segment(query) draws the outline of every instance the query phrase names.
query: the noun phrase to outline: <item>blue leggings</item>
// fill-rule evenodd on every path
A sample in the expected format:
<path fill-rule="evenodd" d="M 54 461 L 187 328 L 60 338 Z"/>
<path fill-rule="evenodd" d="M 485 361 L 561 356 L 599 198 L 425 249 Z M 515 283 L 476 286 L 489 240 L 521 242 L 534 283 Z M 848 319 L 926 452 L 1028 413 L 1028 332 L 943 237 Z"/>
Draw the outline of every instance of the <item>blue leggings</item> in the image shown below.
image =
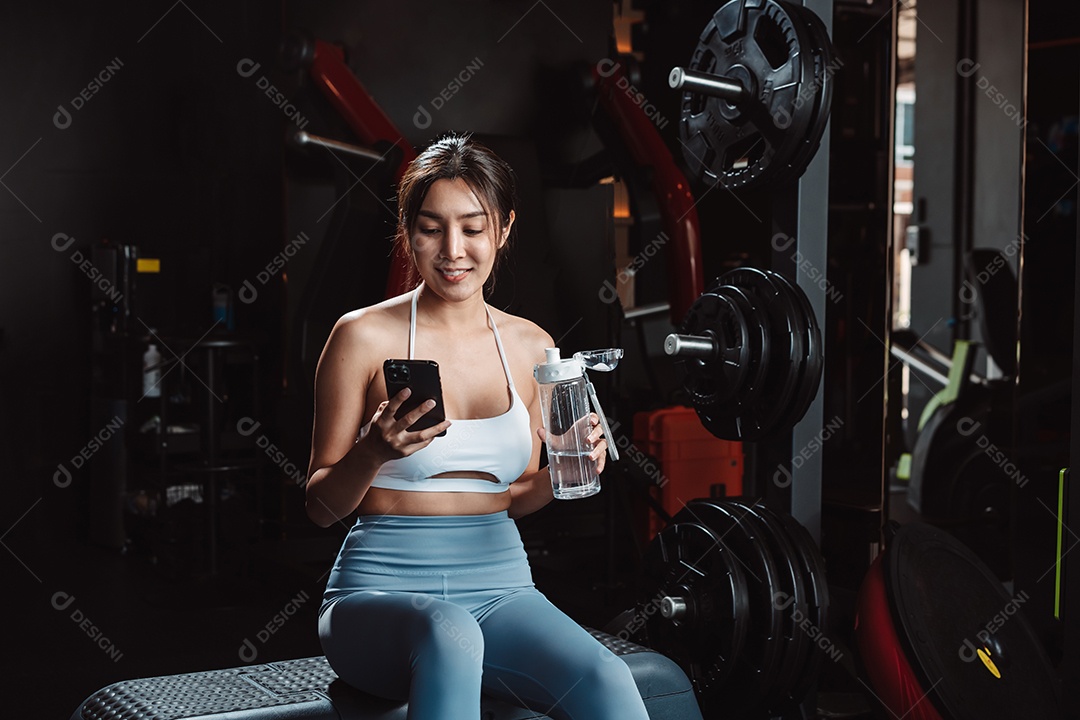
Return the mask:
<path fill-rule="evenodd" d="M 328 662 L 342 680 L 368 693 L 408 702 L 408 720 L 479 720 L 481 692 L 562 720 L 648 720 L 646 709 L 628 666 L 534 588 L 526 555 L 515 524 L 504 512 L 474 516 L 361 516 L 346 538 L 329 577 L 319 617 L 319 637 Z"/>

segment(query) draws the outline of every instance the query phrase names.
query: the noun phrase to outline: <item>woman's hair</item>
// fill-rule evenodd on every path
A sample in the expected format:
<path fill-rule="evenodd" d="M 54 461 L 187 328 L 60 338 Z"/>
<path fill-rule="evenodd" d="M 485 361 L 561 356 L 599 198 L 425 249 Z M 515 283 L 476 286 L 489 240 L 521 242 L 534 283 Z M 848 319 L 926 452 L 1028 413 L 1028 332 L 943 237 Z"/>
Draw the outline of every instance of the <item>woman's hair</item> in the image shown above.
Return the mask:
<path fill-rule="evenodd" d="M 488 148 L 470 138 L 468 134 L 459 135 L 449 134 L 429 144 L 408 166 L 398 186 L 398 220 L 395 241 L 397 251 L 409 260 L 411 268 L 410 286 L 418 285 L 419 279 L 410 249 L 410 237 L 415 228 L 421 207 L 432 184 L 439 179 L 451 180 L 462 179 L 475 194 L 495 229 L 495 239 L 497 243 L 510 220 L 510 214 L 516 205 L 514 172 L 509 165 Z M 495 272 L 509 243 L 510 237 L 497 252 L 489 284 L 493 282 Z"/>

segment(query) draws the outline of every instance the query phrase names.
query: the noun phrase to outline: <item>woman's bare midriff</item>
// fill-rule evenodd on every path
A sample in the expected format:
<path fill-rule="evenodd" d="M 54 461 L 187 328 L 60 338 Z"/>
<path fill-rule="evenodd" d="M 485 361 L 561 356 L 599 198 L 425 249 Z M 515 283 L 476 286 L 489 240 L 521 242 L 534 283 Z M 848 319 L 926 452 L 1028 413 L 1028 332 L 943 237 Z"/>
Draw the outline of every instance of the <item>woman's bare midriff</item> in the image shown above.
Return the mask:
<path fill-rule="evenodd" d="M 511 498 L 509 490 L 497 493 L 461 492 L 423 492 L 395 490 L 380 488 L 369 488 L 356 511 L 362 515 L 478 515 L 494 513 L 509 509 Z"/>

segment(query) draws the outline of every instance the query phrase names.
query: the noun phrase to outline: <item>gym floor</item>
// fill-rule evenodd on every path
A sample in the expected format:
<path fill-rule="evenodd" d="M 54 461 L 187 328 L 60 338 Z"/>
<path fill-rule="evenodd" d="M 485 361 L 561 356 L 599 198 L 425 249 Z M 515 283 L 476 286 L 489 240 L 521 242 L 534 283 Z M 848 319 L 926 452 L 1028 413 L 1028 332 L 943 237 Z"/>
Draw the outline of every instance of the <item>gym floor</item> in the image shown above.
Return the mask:
<path fill-rule="evenodd" d="M 41 573 L 29 558 L 24 562 L 42 578 L 40 594 L 19 593 L 15 601 L 29 606 L 10 616 L 10 640 L 16 648 L 34 648 L 38 656 L 10 664 L 4 673 L 11 689 L 4 704 L 6 710 L 23 709 L 21 717 L 68 718 L 88 695 L 104 686 L 122 679 L 206 670 L 243 665 L 240 653 L 249 638 L 258 656 L 245 649 L 246 656 L 256 662 L 321 655 L 314 627 L 319 597 L 313 577 L 305 577 L 302 570 L 274 559 L 269 545 L 254 552 L 250 572 L 243 576 L 220 575 L 217 579 L 172 574 L 150 566 L 144 558 L 127 556 L 77 540 L 70 532 L 57 531 L 34 554 L 48 560 Z M 288 605 L 295 610 L 279 627 L 274 625 L 274 617 Z M 331 562 L 336 548 L 324 542 L 326 565 Z M 28 572 L 11 563 L 6 573 Z M 68 623 L 56 620 L 68 614 Z"/>
<path fill-rule="evenodd" d="M 28 586 L 18 574 L 35 576 L 40 592 L 8 593 L 15 605 L 9 615 L 8 648 L 34 648 L 32 656 L 8 664 L 3 675 L 5 717 L 68 718 L 86 697 L 106 685 L 125 679 L 201 671 L 321 655 L 316 629 L 318 605 L 326 576 L 345 531 L 324 533 L 304 523 L 301 506 L 289 521 L 290 539 L 230 546 L 224 537 L 216 577 L 190 561 L 205 548 L 196 539 L 180 537 L 172 547 L 164 547 L 155 565 L 137 545 L 124 554 L 80 540 L 75 520 L 60 509 L 49 523 L 34 523 L 31 514 L 53 515 L 47 499 L 28 510 L 26 524 L 16 523 L 2 539 L 7 550 L 4 571 L 12 585 Z M 531 555 L 536 583 L 553 601 L 578 620 L 597 627 L 624 607 L 606 605 L 609 597 L 592 579 L 601 563 L 602 544 L 595 545 L 592 556 L 570 564 Z M 35 529 L 47 526 L 49 535 L 34 539 Z"/>

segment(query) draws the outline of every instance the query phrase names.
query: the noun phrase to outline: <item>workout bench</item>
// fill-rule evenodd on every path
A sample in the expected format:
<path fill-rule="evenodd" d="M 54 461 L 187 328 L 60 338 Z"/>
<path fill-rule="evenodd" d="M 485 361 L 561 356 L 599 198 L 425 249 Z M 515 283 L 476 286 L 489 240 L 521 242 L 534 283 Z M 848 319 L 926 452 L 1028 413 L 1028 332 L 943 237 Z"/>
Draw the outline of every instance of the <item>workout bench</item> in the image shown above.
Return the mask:
<path fill-rule="evenodd" d="M 323 656 L 234 668 L 123 681 L 104 687 L 85 700 L 70 720 L 406 720 L 407 703 L 384 699 L 356 690 L 339 680 Z M 652 720 L 703 720 L 694 693 L 686 675 L 671 659 L 647 648 L 592 629 L 585 628 L 629 666 Z M 549 716 L 484 696 L 481 705 L 481 720 L 550 720 Z"/>

